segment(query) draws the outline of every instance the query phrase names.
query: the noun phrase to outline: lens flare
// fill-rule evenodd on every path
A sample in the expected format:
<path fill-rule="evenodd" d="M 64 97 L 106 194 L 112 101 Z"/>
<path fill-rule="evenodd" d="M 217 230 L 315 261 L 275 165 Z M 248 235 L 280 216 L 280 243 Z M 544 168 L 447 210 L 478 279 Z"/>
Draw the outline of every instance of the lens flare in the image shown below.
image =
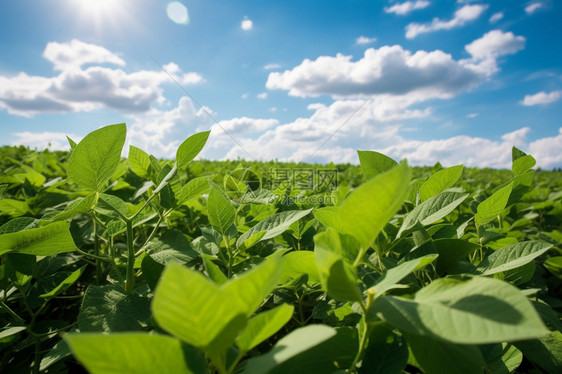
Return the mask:
<path fill-rule="evenodd" d="M 188 10 L 182 3 L 178 2 L 170 2 L 167 7 L 167 14 L 170 19 L 174 22 L 180 24 L 187 25 L 189 22 Z"/>

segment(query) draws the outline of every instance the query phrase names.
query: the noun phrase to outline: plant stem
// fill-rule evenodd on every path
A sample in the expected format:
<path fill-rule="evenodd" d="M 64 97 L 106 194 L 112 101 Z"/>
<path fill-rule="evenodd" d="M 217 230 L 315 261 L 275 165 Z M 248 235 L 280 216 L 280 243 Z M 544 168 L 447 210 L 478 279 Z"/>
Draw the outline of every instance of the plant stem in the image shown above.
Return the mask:
<path fill-rule="evenodd" d="M 95 212 L 92 213 L 93 223 L 93 228 L 95 255 L 98 257 L 100 257 L 99 244 L 97 233 L 97 224 L 95 214 Z M 101 264 L 100 260 L 96 257 L 96 283 L 98 286 L 100 281 L 101 275 Z"/>
<path fill-rule="evenodd" d="M 350 372 L 355 372 L 356 370 L 356 366 L 360 359 L 365 348 L 366 343 L 369 335 L 372 330 L 373 326 L 367 323 L 366 320 L 366 313 L 364 313 L 362 317 L 363 327 L 364 325 L 363 332 L 363 333 L 359 342 L 359 347 L 356 355 L 349 369 Z"/>
<path fill-rule="evenodd" d="M 228 254 L 228 267 L 227 271 L 228 271 L 227 277 L 231 279 L 232 273 L 233 255 L 231 247 L 230 249 L 229 239 L 225 236 L 223 234 L 223 240 L 225 240 L 226 247 Z"/>
<path fill-rule="evenodd" d="M 134 288 L 134 271 L 135 253 L 133 245 L 133 236 L 132 219 L 126 220 L 127 244 L 127 248 L 128 252 L 127 257 L 127 270 L 126 275 L 125 292 L 130 293 Z"/>
<path fill-rule="evenodd" d="M 40 338 L 35 338 L 34 363 L 33 372 L 35 374 L 39 374 L 40 364 L 41 343 L 41 342 Z"/>

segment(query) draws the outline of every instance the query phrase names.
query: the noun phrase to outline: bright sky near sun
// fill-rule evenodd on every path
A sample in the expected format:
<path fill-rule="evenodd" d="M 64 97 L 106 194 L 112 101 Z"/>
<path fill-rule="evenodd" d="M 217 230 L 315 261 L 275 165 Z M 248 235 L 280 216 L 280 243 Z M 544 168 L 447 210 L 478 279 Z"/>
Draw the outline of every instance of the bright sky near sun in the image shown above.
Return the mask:
<path fill-rule="evenodd" d="M 0 2 L 0 125 L 3 145 L 26 145 L 37 148 L 68 149 L 66 134 L 77 141 L 89 132 L 106 124 L 127 122 L 128 142 L 160 157 L 173 157 L 178 144 L 196 131 L 213 130 L 201 157 L 212 159 L 245 159 L 320 162 L 357 162 L 356 149 L 375 150 L 416 165 L 430 165 L 440 160 L 446 166 L 462 163 L 468 166 L 509 167 L 512 145 L 531 153 L 543 168 L 562 167 L 562 2 L 554 0 L 511 1 L 363 0 L 346 1 L 306 0 L 190 0 L 177 1 L 125 0 L 21 0 Z"/>

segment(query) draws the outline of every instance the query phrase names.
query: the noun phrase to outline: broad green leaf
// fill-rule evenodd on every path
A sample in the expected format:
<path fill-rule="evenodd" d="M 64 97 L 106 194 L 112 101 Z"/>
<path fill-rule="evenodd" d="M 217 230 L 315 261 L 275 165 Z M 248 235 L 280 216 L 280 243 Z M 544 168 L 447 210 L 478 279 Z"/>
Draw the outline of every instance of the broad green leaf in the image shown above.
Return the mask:
<path fill-rule="evenodd" d="M 158 323 L 164 330 L 213 356 L 219 355 L 231 346 L 239 332 L 244 328 L 247 319 L 263 301 L 276 285 L 281 275 L 282 267 L 280 258 L 274 258 L 264 262 L 256 268 L 220 286 L 213 283 L 201 274 L 176 263 L 169 264 L 163 273 L 154 295 L 152 306 L 153 315 Z"/>
<path fill-rule="evenodd" d="M 287 211 L 271 215 L 262 220 L 239 237 L 236 244 L 238 248 L 244 249 L 244 250 L 249 248 L 261 240 L 265 240 L 276 237 L 288 229 L 293 223 L 307 215 L 313 210 L 309 209 L 307 210 L 301 210 Z"/>
<path fill-rule="evenodd" d="M 366 181 L 377 175 L 385 172 L 399 165 L 398 163 L 389 157 L 381 153 L 373 151 L 361 151 L 359 150 L 357 151 L 361 167 L 365 175 Z"/>
<path fill-rule="evenodd" d="M 112 177 L 119 164 L 122 149 L 124 145 L 126 134 L 126 125 L 123 123 L 114 125 L 107 126 L 89 133 L 85 138 L 80 141 L 73 150 L 68 162 L 67 173 L 69 178 L 81 187 L 90 190 L 101 192 L 110 178 Z"/>
<path fill-rule="evenodd" d="M 125 220 L 127 218 L 128 208 L 126 203 L 120 198 L 116 196 L 102 193 L 99 198 L 98 202 L 95 208 L 96 211 L 102 214 L 107 215 L 116 215 L 120 218 Z"/>
<path fill-rule="evenodd" d="M 518 176 L 523 174 L 533 167 L 536 163 L 536 161 L 533 156 L 529 155 L 525 155 L 513 161 L 512 166 L 512 170 L 515 176 Z"/>
<path fill-rule="evenodd" d="M 176 175 L 178 170 L 177 163 L 174 163 L 172 167 L 168 170 L 169 165 L 165 165 L 167 166 L 167 168 L 163 168 L 159 175 L 157 179 L 159 182 L 153 193 L 159 193 L 159 192 L 170 184 L 171 184 L 173 179 Z"/>
<path fill-rule="evenodd" d="M 142 150 L 134 146 L 130 145 L 128 157 L 129 165 L 131 169 L 134 173 L 140 177 L 144 177 L 148 175 L 151 164 L 151 162 L 148 154 Z"/>
<path fill-rule="evenodd" d="M 550 272 L 558 277 L 562 279 L 562 256 L 555 256 L 547 259 L 544 263 L 545 268 Z"/>
<path fill-rule="evenodd" d="M 323 226 L 327 227 L 331 227 L 335 229 L 339 232 L 343 232 L 344 228 L 341 226 L 341 222 L 339 220 L 339 214 L 340 208 L 337 206 L 330 206 L 314 209 L 313 215 Z"/>
<path fill-rule="evenodd" d="M 523 353 L 524 357 L 548 373 L 556 373 L 562 371 L 562 333 L 559 331 L 552 331 L 549 335 L 537 339 L 515 342 L 514 345 Z"/>
<path fill-rule="evenodd" d="M 386 270 L 377 281 L 377 283 L 368 290 L 374 292 L 375 297 L 381 296 L 386 292 L 391 289 L 399 282 L 414 271 L 418 270 L 433 262 L 438 256 L 433 254 L 417 258 L 413 260 L 405 262 L 393 268 Z"/>
<path fill-rule="evenodd" d="M 375 177 L 363 184 L 350 194 L 340 207 L 338 215 L 338 226 L 342 228 L 344 233 L 354 236 L 360 243 L 362 248 L 368 248 L 383 228 L 399 209 L 404 201 L 408 189 L 411 173 L 406 163 L 403 164 Z"/>
<path fill-rule="evenodd" d="M 1 226 L 0 227 L 0 235 L 17 232 L 37 227 L 37 219 L 30 217 L 19 217 L 12 219 Z"/>
<path fill-rule="evenodd" d="M 176 153 L 176 159 L 178 166 L 180 169 L 186 166 L 192 160 L 198 155 L 203 148 L 210 134 L 210 131 L 207 131 L 194 134 L 185 140 L 179 147 Z"/>
<path fill-rule="evenodd" d="M 14 199 L 5 198 L 0 200 L 0 213 L 11 216 L 15 217 L 24 215 L 31 211 L 30 207 L 26 202 Z"/>
<path fill-rule="evenodd" d="M 179 205 L 191 199 L 199 196 L 210 191 L 210 186 L 208 181 L 208 177 L 199 177 L 191 180 L 184 186 L 182 188 L 180 192 L 176 197 L 178 204 Z"/>
<path fill-rule="evenodd" d="M 50 349 L 48 353 L 43 356 L 40 363 L 40 371 L 44 371 L 52 365 L 64 358 L 71 355 L 71 351 L 65 339 L 61 340 Z"/>
<path fill-rule="evenodd" d="M 512 162 L 513 162 L 520 158 L 525 156 L 526 154 L 526 153 L 520 150 L 514 146 L 512 148 Z"/>
<path fill-rule="evenodd" d="M 516 288 L 505 282 L 496 279 L 476 277 L 467 281 L 451 278 L 444 278 L 436 280 L 416 293 L 414 300 L 390 296 L 384 296 L 376 299 L 369 309 L 368 319 L 378 316 L 405 333 L 436 338 L 460 344 L 485 344 L 535 338 L 546 335 L 548 331 L 528 299 Z"/>
<path fill-rule="evenodd" d="M 191 349 L 182 345 L 179 340 L 166 336 L 135 333 L 103 335 L 79 333 L 81 334 L 68 334 L 64 337 L 77 359 L 93 374 L 120 374 L 124 373 L 147 374 L 190 374 L 200 374 L 205 372 L 204 358 Z"/>
<path fill-rule="evenodd" d="M 498 344 L 480 346 L 486 365 L 490 370 L 490 374 L 509 374 L 515 371 L 521 363 L 523 358 L 521 351 L 514 346 L 508 343 Z"/>
<path fill-rule="evenodd" d="M 215 257 L 207 255 L 201 255 L 206 272 L 210 279 L 214 282 L 219 285 L 226 283 L 228 280 L 227 276 L 223 273 L 219 266 L 215 264 L 212 260 Z"/>
<path fill-rule="evenodd" d="M 323 288 L 333 298 L 339 301 L 362 301 L 362 295 L 358 287 L 358 281 L 355 269 L 350 263 L 345 260 L 343 253 L 345 251 L 340 240 L 339 234 L 332 229 L 328 229 L 327 231 L 319 233 L 314 237 L 315 247 L 314 252 L 316 264 Z"/>
<path fill-rule="evenodd" d="M 0 235 L 0 255 L 7 253 L 18 253 L 45 256 L 74 251 L 76 247 L 69 231 L 69 225 L 65 222 L 56 222 L 42 227 L 6 234 Z"/>
<path fill-rule="evenodd" d="M 92 208 L 96 201 L 96 193 L 92 193 L 84 198 L 79 198 L 75 200 L 71 203 L 61 212 L 55 214 L 49 217 L 42 217 L 52 221 L 56 221 L 65 220 L 69 218 L 74 217 L 76 214 L 89 212 Z"/>
<path fill-rule="evenodd" d="M 308 279 L 308 283 L 312 285 L 320 282 L 320 277 L 315 263 L 314 252 L 308 251 L 295 251 L 289 253 L 284 256 L 283 267 L 283 275 L 280 283 L 285 283 L 291 279 L 298 278 L 304 274 L 306 274 Z"/>
<path fill-rule="evenodd" d="M 406 338 L 411 349 L 417 361 L 420 365 L 427 373 L 438 374 L 483 374 L 485 363 L 481 353 L 477 346 L 471 345 L 460 345 L 433 339 L 423 336 L 408 334 Z"/>
<path fill-rule="evenodd" d="M 441 274 L 446 274 L 454 268 L 460 260 L 465 259 L 467 256 L 480 248 L 478 244 L 463 240 L 457 239 L 439 239 L 432 241 L 439 254 L 439 256 L 436 262 L 437 271 Z"/>
<path fill-rule="evenodd" d="M 36 257 L 32 255 L 15 253 L 9 253 L 4 256 L 4 272 L 8 279 L 9 279 L 17 286 L 22 287 L 28 284 L 34 274 L 36 265 Z"/>
<path fill-rule="evenodd" d="M 502 213 L 506 206 L 513 187 L 513 183 L 511 183 L 506 186 L 492 194 L 492 195 L 478 205 L 477 210 L 475 217 L 475 221 L 478 226 L 485 224 L 493 220 Z"/>
<path fill-rule="evenodd" d="M 393 332 L 388 326 L 382 325 L 376 325 L 369 336 L 369 342 L 364 355 L 361 366 L 358 372 L 361 374 L 399 374 L 406 367 L 408 359 L 408 348 L 405 339 L 401 336 Z"/>
<path fill-rule="evenodd" d="M 58 285 L 50 291 L 44 294 L 40 295 L 40 297 L 47 298 L 53 297 L 63 292 L 75 283 L 80 277 L 83 273 L 87 265 L 85 265 L 73 272 Z"/>
<path fill-rule="evenodd" d="M 243 374 L 279 374 L 283 373 L 302 374 L 322 374 L 335 372 L 339 368 L 349 367 L 353 358 L 349 359 L 349 356 L 353 356 L 357 349 L 357 337 L 354 329 L 346 328 L 339 330 L 323 325 L 309 325 L 297 329 L 279 340 L 273 348 L 267 353 L 249 360 Z"/>
<path fill-rule="evenodd" d="M 442 192 L 448 188 L 454 185 L 459 179 L 462 173 L 463 169 L 463 165 L 458 165 L 444 169 L 443 169 L 430 176 L 421 186 L 419 190 L 420 198 L 422 202 Z"/>
<path fill-rule="evenodd" d="M 207 202 L 208 218 L 210 223 L 224 236 L 226 236 L 229 228 L 234 224 L 236 211 L 231 202 L 226 195 L 216 188 L 212 187 L 210 191 Z"/>
<path fill-rule="evenodd" d="M 397 235 L 397 238 L 403 236 L 413 231 L 420 226 L 425 226 L 435 222 L 445 217 L 464 201 L 469 195 L 469 194 L 454 192 L 448 192 L 446 191 L 430 198 L 414 208 L 405 218 L 401 227 Z"/>
<path fill-rule="evenodd" d="M 71 137 L 66 136 L 68 142 L 71 148 L 72 151 L 76 146 L 78 144 L 70 138 Z"/>
<path fill-rule="evenodd" d="M 0 341 L 4 339 L 13 335 L 19 334 L 21 332 L 26 330 L 26 326 L 13 326 L 3 329 L 0 333 Z"/>
<path fill-rule="evenodd" d="M 294 309 L 293 305 L 283 304 L 279 306 L 261 313 L 250 319 L 244 330 L 241 333 L 236 339 L 236 344 L 242 352 L 246 352 L 253 348 L 270 337 L 283 327 L 291 318 L 293 314 Z"/>
<path fill-rule="evenodd" d="M 98 286 L 91 284 L 86 291 L 82 305 L 78 317 L 78 325 L 81 332 L 109 332 L 142 330 L 147 324 L 150 318 L 149 298 L 134 292 L 130 294 L 126 294 L 121 290 L 119 286 L 113 285 Z"/>
<path fill-rule="evenodd" d="M 516 243 L 497 250 L 483 260 L 478 266 L 477 271 L 483 275 L 490 275 L 506 271 L 520 267 L 532 261 L 543 254 L 553 246 L 552 244 L 535 240 Z"/>

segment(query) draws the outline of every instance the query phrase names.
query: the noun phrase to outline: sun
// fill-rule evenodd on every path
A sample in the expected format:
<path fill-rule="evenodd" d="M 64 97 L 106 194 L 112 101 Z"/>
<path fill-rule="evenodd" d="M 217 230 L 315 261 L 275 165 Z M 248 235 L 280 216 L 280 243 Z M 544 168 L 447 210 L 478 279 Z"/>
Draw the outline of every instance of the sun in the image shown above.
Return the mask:
<path fill-rule="evenodd" d="M 86 25 L 91 24 L 98 30 L 108 26 L 113 26 L 129 16 L 132 5 L 130 0 L 68 0 L 73 8 L 79 22 Z"/>

